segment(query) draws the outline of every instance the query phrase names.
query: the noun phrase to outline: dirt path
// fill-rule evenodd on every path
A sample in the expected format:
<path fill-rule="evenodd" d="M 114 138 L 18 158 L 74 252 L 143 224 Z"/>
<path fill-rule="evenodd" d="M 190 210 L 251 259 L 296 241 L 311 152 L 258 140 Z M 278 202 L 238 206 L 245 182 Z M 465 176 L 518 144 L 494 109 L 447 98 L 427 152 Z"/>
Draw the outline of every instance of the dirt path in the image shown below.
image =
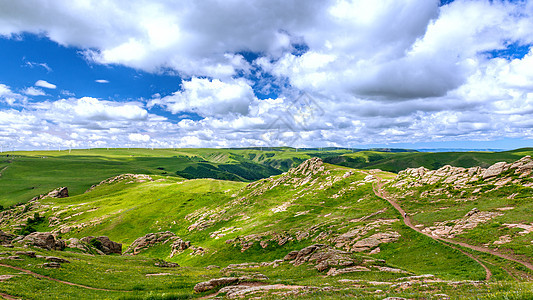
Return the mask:
<path fill-rule="evenodd" d="M 439 237 L 423 232 L 418 228 L 413 225 L 410 218 L 395 200 L 388 195 L 382 188 L 383 184 L 381 181 L 381 179 L 376 176 L 378 182 L 374 186 L 374 192 L 377 196 L 382 198 L 386 200 L 402 215 L 404 223 L 412 229 L 425 235 L 435 240 L 447 243 L 464 247 L 473 250 L 489 254 L 508 260 L 518 263 L 533 271 L 533 264 L 522 260 L 513 255 L 509 254 L 504 254 L 492 249 L 487 248 L 479 246 L 471 245 L 466 243 L 444 238 Z M 483 265 L 479 260 L 475 258 L 470 254 L 463 252 L 470 257 L 474 259 L 484 266 L 486 271 L 490 272 L 487 267 Z"/>
<path fill-rule="evenodd" d="M 399 204 L 386 195 L 382 188 L 382 184 L 381 179 L 375 176 L 378 180 L 377 184 L 373 186 L 373 190 L 376 195 L 388 201 L 401 215 L 405 224 L 412 229 L 425 235 L 435 240 L 443 242 L 443 239 L 424 233 L 413 225 L 410 220 L 409 216 L 405 212 L 400 206 Z M 484 268 L 486 275 L 485 280 L 490 280 L 492 276 L 492 273 L 489 268 L 476 257 L 474 255 L 470 254 L 450 245 L 446 245 L 451 248 L 456 250 L 469 257 L 475 261 Z"/>
<path fill-rule="evenodd" d="M 129 292 L 131 291 L 119 290 L 115 290 L 99 288 L 92 287 L 74 283 L 69 282 L 61 280 L 44 275 L 39 274 L 22 268 L 9 265 L 5 264 L 0 264 L 1 267 L 5 267 L 24 272 L 37 278 L 49 280 L 68 285 L 73 286 L 79 287 L 92 290 L 106 291 L 115 292 Z"/>
<path fill-rule="evenodd" d="M 0 297 L 4 298 L 2 299 L 13 300 L 20 300 L 20 298 L 15 297 L 11 295 L 3 293 L 0 293 Z"/>

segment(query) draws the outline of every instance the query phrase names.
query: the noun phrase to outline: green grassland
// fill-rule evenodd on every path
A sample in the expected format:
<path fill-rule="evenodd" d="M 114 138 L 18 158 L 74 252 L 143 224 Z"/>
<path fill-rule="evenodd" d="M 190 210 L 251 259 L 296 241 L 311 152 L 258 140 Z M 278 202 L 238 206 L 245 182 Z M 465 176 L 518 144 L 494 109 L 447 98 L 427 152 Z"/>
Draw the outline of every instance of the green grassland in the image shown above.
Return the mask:
<path fill-rule="evenodd" d="M 499 152 L 439 152 L 435 153 L 431 152 L 386 152 L 364 151 L 353 153 L 348 153 L 337 156 L 327 156 L 324 161 L 353 168 L 370 169 L 374 168 L 396 173 L 402 170 L 409 168 L 425 167 L 432 170 L 437 169 L 445 165 L 451 165 L 457 167 L 470 167 L 479 166 L 485 168 L 499 161 L 511 162 L 517 160 L 526 155 L 533 155 L 533 148 L 524 148 L 516 150 Z"/>
<path fill-rule="evenodd" d="M 67 198 L 47 198 L 6 209 L 10 217 L 1 221 L 1 230 L 15 233 L 37 215 L 44 220 L 33 226 L 39 231 L 56 231 L 61 239 L 103 235 L 123 244 L 123 252 L 136 239 L 150 233 L 168 231 L 191 243 L 191 247 L 171 257 L 170 244 L 157 244 L 142 251 L 137 255 L 94 255 L 68 248 L 63 251 L 47 251 L 31 248 L 40 255 L 61 257 L 70 260 L 58 269 L 43 269 L 44 259 L 22 256 L 20 260 L 1 259 L 0 263 L 20 268 L 53 278 L 85 286 L 74 286 L 43 278 L 39 279 L 15 269 L 0 266 L 0 275 L 16 275 L 0 283 L 0 292 L 25 299 L 182 299 L 202 297 L 214 292 L 194 293 L 193 288 L 196 283 L 219 277 L 262 274 L 268 277 L 260 283 L 311 287 L 298 295 L 267 292 L 258 295 L 265 298 L 331 299 L 349 297 L 376 299 L 391 297 L 441 299 L 440 293 L 455 299 L 523 299 L 533 296 L 532 286 L 527 281 L 533 274 L 519 265 L 475 251 L 450 247 L 413 230 L 403 224 L 401 216 L 387 201 L 375 195 L 373 190 L 377 176 L 385 180 L 394 180 L 396 174 L 384 171 L 377 172 L 360 169 L 398 168 L 403 160 L 414 160 L 414 166 L 427 163 L 434 168 L 445 162 L 465 166 L 475 162 L 486 164 L 498 161 L 512 161 L 530 153 L 531 149 L 497 153 L 472 153 L 456 154 L 362 151 L 358 152 L 336 149 L 295 151 L 287 148 L 272 149 L 102 149 L 11 153 L 0 158 L 0 203 L 6 206 L 30 200 L 33 196 L 45 193 L 59 186 L 68 186 L 71 196 Z M 531 189 L 510 186 L 484 193 L 472 201 L 454 201 L 472 196 L 474 185 L 461 195 L 449 188 L 454 197 L 424 197 L 421 193 L 446 186 L 438 185 L 417 187 L 408 192 L 388 187 L 416 223 L 426 226 L 460 218 L 474 207 L 486 212 L 509 206 L 515 207 L 485 224 L 457 236 L 459 240 L 481 245 L 505 234 L 517 235 L 516 230 L 493 225 L 513 222 L 532 223 Z M 271 262 L 282 259 L 287 253 L 315 244 L 324 244 L 344 250 L 352 247 L 339 242 L 340 237 L 355 231 L 358 240 L 370 239 L 378 233 L 398 233 L 399 239 L 379 244 L 379 251 L 362 250 L 349 254 L 354 261 L 368 270 L 328 276 L 308 262 L 296 267 L 287 261 L 250 268 L 243 266 L 227 267 L 233 264 Z M 86 192 L 88 188 L 107 178 L 125 173 L 148 174 L 153 180 L 132 181 L 126 180 L 101 185 Z M 530 235 L 501 247 L 525 257 L 532 257 Z M 327 161 L 322 167 L 297 169 L 282 173 L 314 156 Z M 484 281 L 486 274 L 482 266 L 463 252 L 471 252 L 487 265 L 493 274 L 491 280 Z M 438 281 L 408 281 L 402 277 L 432 274 Z M 7 258 L 23 248 L 0 247 L 0 257 Z M 178 268 L 161 268 L 153 265 L 159 260 L 178 263 Z M 339 157 L 365 160 L 356 170 Z M 382 271 L 377 267 L 387 267 L 404 272 Z M 508 193 L 517 193 L 513 199 L 507 199 Z"/>
<path fill-rule="evenodd" d="M 196 178 L 210 178 L 237 181 L 251 181 L 279 174 L 311 157 L 313 151 L 307 152 L 297 152 L 293 149 L 276 148 L 268 151 L 249 149 L 153 149 L 102 149 L 51 151 L 5 152 L 0 155 L 0 205 L 7 206 L 19 203 L 23 203 L 38 195 L 46 193 L 59 186 L 67 186 L 71 195 L 81 194 L 91 186 L 110 177 L 126 173 L 173 176 L 191 179 Z M 332 151 L 337 155 L 343 151 Z"/>

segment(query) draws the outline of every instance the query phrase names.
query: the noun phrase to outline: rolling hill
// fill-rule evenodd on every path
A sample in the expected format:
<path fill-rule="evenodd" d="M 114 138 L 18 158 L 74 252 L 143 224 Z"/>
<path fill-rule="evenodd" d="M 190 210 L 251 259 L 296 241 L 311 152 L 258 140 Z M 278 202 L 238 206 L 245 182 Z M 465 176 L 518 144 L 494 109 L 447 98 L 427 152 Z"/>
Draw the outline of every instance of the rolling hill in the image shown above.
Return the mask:
<path fill-rule="evenodd" d="M 468 163 L 457 154 L 393 153 L 363 151 L 354 153 L 333 149 L 310 158 L 312 152 L 223 150 L 106 150 L 78 153 L 75 159 L 58 157 L 56 163 L 71 162 L 55 167 L 65 174 L 47 181 L 57 186 L 69 185 L 53 180 L 68 178 L 74 183 L 88 177 L 93 180 L 68 197 L 59 198 L 53 193 L 7 209 L 0 213 L 0 240 L 7 246 L 0 246 L 0 294 L 31 299 L 68 298 L 179 299 L 219 295 L 227 298 L 259 296 L 263 298 L 345 298 L 382 299 L 388 297 L 421 298 L 523 299 L 532 296 L 531 224 L 530 203 L 532 195 L 531 159 L 527 157 L 513 164 L 499 163 L 487 169 L 444 166 L 434 170 L 427 168 L 408 169 L 397 174 L 375 169 L 370 158 L 366 169 L 355 169 L 325 162 L 336 157 L 367 157 L 380 154 L 392 166 L 401 155 L 419 155 L 419 161 L 443 161 L 448 157 L 451 163 Z M 187 178 L 167 171 L 183 167 L 173 163 L 173 157 L 187 157 L 191 168 L 199 162 L 218 167 L 227 163 L 242 167 L 252 163 L 267 167 L 285 160 L 293 160 L 294 167 L 258 180 L 225 180 L 209 178 Z M 505 153 L 465 153 L 466 157 L 489 163 L 499 156 L 514 162 L 531 150 L 522 149 Z M 38 160 L 40 153 L 18 153 L 7 167 L 30 172 L 29 162 Z M 52 232 L 46 236 L 50 250 L 35 247 L 38 232 Z M 81 159 L 103 160 L 98 169 L 80 163 L 75 172 L 74 163 Z M 100 180 L 102 175 L 123 170 L 133 172 Z M 113 254 L 118 242 L 123 255 Z M 132 174 L 138 168 L 145 175 Z M 55 158 L 49 153 L 43 160 Z M 57 261 L 58 268 L 48 265 Z"/>

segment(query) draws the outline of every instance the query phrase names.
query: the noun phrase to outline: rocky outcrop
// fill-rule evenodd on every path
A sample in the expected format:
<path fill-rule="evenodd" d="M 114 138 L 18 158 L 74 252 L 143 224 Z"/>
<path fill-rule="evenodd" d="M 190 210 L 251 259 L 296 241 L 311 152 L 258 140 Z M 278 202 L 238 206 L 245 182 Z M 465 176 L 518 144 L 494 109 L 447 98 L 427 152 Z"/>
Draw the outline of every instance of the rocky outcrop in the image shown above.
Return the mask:
<path fill-rule="evenodd" d="M 34 232 L 24 237 L 21 242 L 24 244 L 41 248 L 48 250 L 63 250 L 65 247 L 65 242 L 62 240 L 56 238 L 52 233 L 48 232 Z"/>
<path fill-rule="evenodd" d="M 184 241 L 173 233 L 169 231 L 164 231 L 166 232 L 149 233 L 142 237 L 137 238 L 128 248 L 125 253 L 130 254 L 136 255 L 152 246 L 170 243 L 171 250 L 170 257 L 172 257 L 176 254 L 181 252 L 186 249 L 188 249 L 191 245 L 190 241 Z"/>
<path fill-rule="evenodd" d="M 66 187 L 60 187 L 51 191 L 47 194 L 43 194 L 35 197 L 30 201 L 36 201 L 48 198 L 64 198 L 69 197 L 68 188 Z"/>
<path fill-rule="evenodd" d="M 191 242 L 189 241 L 183 241 L 181 238 L 177 237 L 176 238 L 172 243 L 171 246 L 171 252 L 170 256 L 171 258 L 176 254 L 181 252 L 191 247 Z"/>
<path fill-rule="evenodd" d="M 96 237 L 92 236 L 88 236 L 81 239 L 79 240 L 93 246 L 107 255 L 112 254 L 122 254 L 122 244 L 112 241 L 106 236 L 102 236 Z"/>
<path fill-rule="evenodd" d="M 279 176 L 269 178 L 251 183 L 244 188 L 251 191 L 250 196 L 260 195 L 269 190 L 281 185 L 290 185 L 296 188 L 303 186 L 310 187 L 316 184 L 318 189 L 323 189 L 340 180 L 345 179 L 341 176 L 331 176 L 327 179 L 317 184 L 317 176 L 330 174 L 329 170 L 326 170 L 324 165 L 322 159 L 316 157 L 307 160 L 298 166 L 293 168 Z"/>
<path fill-rule="evenodd" d="M 518 174 L 522 177 L 530 175 L 533 169 L 533 160 L 530 156 L 526 156 L 512 163 L 500 162 L 496 163 L 485 169 L 478 167 L 464 168 L 447 165 L 436 170 L 429 170 L 423 167 L 415 168 L 410 168 L 399 172 L 393 187 L 405 187 L 420 186 L 424 184 L 433 184 L 440 182 L 454 185 L 456 187 L 462 187 L 470 183 L 476 182 L 480 180 L 488 181 L 500 176 L 507 171 L 512 170 L 514 174 Z"/>
<path fill-rule="evenodd" d="M 75 238 L 71 238 L 65 241 L 67 246 L 66 247 L 75 249 L 79 249 L 85 253 L 96 253 L 100 255 L 104 255 L 106 254 L 97 248 L 88 244 L 88 243 L 78 240 L 80 239 Z"/>
<path fill-rule="evenodd" d="M 110 184 L 123 181 L 127 181 L 127 183 L 153 181 L 152 177 L 148 175 L 140 174 L 122 174 L 117 176 L 116 176 L 106 179 L 95 185 L 92 185 L 85 193 L 89 192 L 102 185 L 106 184 Z"/>
<path fill-rule="evenodd" d="M 284 258 L 285 261 L 290 261 L 291 264 L 298 266 L 308 262 L 315 265 L 316 269 L 321 272 L 326 270 L 333 266 L 341 266 L 345 267 L 354 265 L 354 259 L 350 257 L 350 252 L 333 249 L 323 244 L 316 244 L 304 248 L 299 251 L 290 251 Z"/>

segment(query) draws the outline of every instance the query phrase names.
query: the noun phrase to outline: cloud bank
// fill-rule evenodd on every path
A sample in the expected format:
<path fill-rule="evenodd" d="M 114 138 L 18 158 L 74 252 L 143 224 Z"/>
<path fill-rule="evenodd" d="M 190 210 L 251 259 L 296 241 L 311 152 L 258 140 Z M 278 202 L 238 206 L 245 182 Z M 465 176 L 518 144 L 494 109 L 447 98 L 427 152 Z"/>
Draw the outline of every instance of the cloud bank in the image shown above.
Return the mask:
<path fill-rule="evenodd" d="M 184 79 L 171 95 L 149 99 L 114 101 L 87 97 L 28 102 L 26 98 L 46 94 L 33 86 L 21 91 L 0 83 L 1 123 L 0 142 L 42 148 L 45 144 L 67 142 L 78 147 L 105 145 L 115 146 L 138 145 L 164 147 L 208 147 L 280 145 L 305 146 L 352 146 L 380 143 L 468 140 L 487 140 L 503 138 L 533 138 L 533 1 L 457 0 L 442 6 L 435 0 L 277 1 L 155 1 L 71 2 L 32 0 L 0 2 L 0 35 L 13 39 L 25 32 L 43 35 L 59 44 L 78 48 L 90 63 L 125 66 L 155 73 L 174 72 Z M 513 47 L 526 48 L 526 54 L 517 57 L 500 55 Z M 55 89 L 56 85 L 39 79 L 35 87 Z M 307 99 L 303 104 L 299 102 L 303 94 Z M 24 134 L 15 137 L 13 131 Z"/>

